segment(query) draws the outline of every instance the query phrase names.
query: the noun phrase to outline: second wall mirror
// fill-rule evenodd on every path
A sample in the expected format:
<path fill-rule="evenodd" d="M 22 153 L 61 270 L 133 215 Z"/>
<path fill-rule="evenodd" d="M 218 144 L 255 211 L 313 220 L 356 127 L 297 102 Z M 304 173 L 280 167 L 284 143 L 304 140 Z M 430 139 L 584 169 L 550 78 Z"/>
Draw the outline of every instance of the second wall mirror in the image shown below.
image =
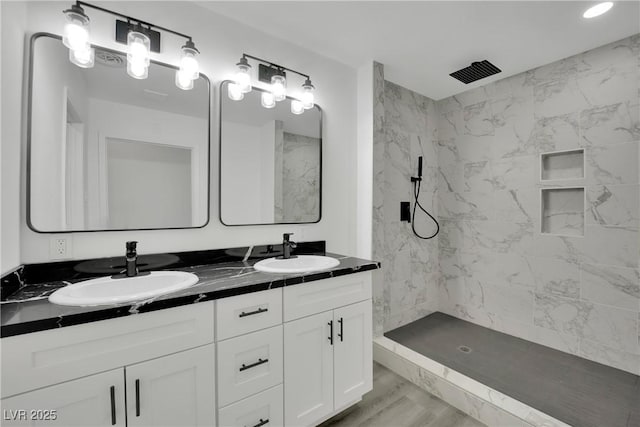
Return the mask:
<path fill-rule="evenodd" d="M 288 224 L 318 222 L 321 216 L 322 140 L 322 110 L 316 106 L 299 114 L 292 114 L 289 101 L 278 102 L 274 108 L 264 108 L 261 104 L 262 89 L 254 88 L 239 102 L 226 97 L 228 81 L 221 83 L 220 98 L 220 219 L 226 225 Z"/>

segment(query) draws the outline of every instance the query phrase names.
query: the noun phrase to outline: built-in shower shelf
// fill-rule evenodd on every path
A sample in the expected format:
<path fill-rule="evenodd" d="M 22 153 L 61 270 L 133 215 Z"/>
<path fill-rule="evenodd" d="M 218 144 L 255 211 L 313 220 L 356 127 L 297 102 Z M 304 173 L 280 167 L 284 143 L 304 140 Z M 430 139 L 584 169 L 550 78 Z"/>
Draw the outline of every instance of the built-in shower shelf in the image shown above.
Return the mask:
<path fill-rule="evenodd" d="M 545 153 L 541 154 L 541 181 L 551 181 L 573 179 L 580 179 L 584 178 L 584 149 L 577 149 L 575 150 Z"/>
<path fill-rule="evenodd" d="M 541 190 L 541 206 L 542 210 L 541 221 L 541 233 L 546 234 L 569 236 L 584 236 L 584 221 L 585 195 L 583 187 L 565 187 L 563 188 L 545 188 Z"/>

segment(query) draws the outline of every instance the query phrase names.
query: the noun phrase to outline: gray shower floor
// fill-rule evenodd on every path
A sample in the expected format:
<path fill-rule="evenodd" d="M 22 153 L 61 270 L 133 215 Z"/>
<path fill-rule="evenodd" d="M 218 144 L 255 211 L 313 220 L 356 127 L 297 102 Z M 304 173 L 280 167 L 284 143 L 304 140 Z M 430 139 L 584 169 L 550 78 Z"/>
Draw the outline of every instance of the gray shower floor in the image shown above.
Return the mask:
<path fill-rule="evenodd" d="M 387 333 L 385 336 L 425 356 L 570 425 L 584 427 L 640 427 L 640 377 L 632 374 L 505 334 L 441 313 L 437 312 Z M 460 351 L 461 346 L 469 347 L 470 352 Z"/>

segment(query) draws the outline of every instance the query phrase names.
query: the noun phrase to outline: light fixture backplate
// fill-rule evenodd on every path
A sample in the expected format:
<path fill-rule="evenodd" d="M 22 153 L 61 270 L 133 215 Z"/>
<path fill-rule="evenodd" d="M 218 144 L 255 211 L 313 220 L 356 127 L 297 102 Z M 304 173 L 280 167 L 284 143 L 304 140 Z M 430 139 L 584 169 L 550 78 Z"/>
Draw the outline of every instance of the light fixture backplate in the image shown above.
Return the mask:
<path fill-rule="evenodd" d="M 161 44 L 160 42 L 161 38 L 160 32 L 147 28 L 142 27 L 120 20 L 116 20 L 116 41 L 123 44 L 127 44 L 127 36 L 129 32 L 133 30 L 138 31 L 148 36 L 150 40 L 150 49 L 152 52 L 159 53 Z"/>
<path fill-rule="evenodd" d="M 274 75 L 283 75 L 286 79 L 286 73 L 282 70 L 275 67 L 268 66 L 264 64 L 259 64 L 258 75 L 258 79 L 262 82 L 271 84 L 271 80 Z"/>

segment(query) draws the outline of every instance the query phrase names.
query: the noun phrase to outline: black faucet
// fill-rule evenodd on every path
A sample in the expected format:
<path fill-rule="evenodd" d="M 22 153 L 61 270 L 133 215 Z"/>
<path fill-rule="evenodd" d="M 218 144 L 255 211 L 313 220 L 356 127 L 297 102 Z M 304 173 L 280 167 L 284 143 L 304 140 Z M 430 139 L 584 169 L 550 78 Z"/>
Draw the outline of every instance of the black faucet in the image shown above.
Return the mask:
<path fill-rule="evenodd" d="M 126 269 L 125 273 L 127 277 L 134 277 L 138 275 L 136 246 L 138 242 L 136 241 L 126 241 Z"/>
<path fill-rule="evenodd" d="M 294 255 L 291 255 L 291 249 L 295 249 L 298 245 L 294 242 L 290 241 L 290 236 L 294 234 L 295 233 L 284 233 L 283 236 L 283 254 L 281 258 L 282 259 L 298 258 Z"/>

